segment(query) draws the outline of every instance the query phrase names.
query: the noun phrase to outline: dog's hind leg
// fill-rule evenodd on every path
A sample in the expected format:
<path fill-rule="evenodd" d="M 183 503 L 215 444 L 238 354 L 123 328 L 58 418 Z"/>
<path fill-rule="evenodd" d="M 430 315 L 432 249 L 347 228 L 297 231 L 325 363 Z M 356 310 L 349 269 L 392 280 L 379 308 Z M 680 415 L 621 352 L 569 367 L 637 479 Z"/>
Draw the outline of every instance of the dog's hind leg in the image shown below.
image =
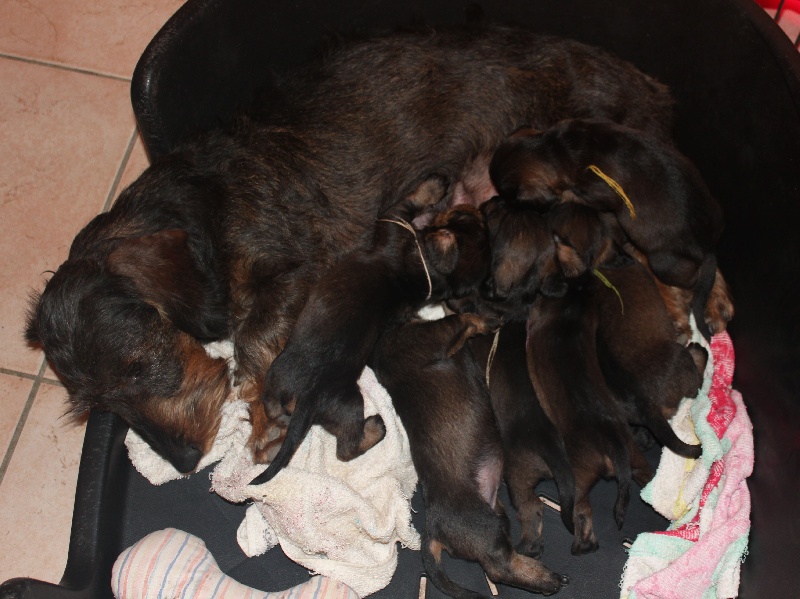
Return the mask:
<path fill-rule="evenodd" d="M 426 534 L 422 539 L 421 550 L 423 563 L 427 575 L 435 586 L 442 592 L 455 599 L 487 599 L 484 595 L 461 587 L 452 581 L 442 569 L 441 558 L 442 551 L 446 549 L 442 543 L 436 540 L 429 539 Z"/>
<path fill-rule="evenodd" d="M 535 488 L 539 481 L 549 476 L 549 471 L 542 458 L 519 447 L 516 451 L 508 452 L 508 456 L 506 468 L 506 479 L 512 504 L 516 510 L 521 529 L 521 538 L 516 549 L 520 554 L 535 558 L 541 557 L 543 550 L 543 519 L 544 505 L 536 494 Z"/>
<path fill-rule="evenodd" d="M 324 428 L 337 438 L 337 458 L 342 461 L 349 461 L 361 455 L 378 443 L 384 438 L 386 431 L 385 425 L 381 416 L 376 414 L 365 418 L 363 399 L 356 383 L 352 383 L 338 393 L 333 401 L 328 403 L 330 407 L 320 421 Z"/>
<path fill-rule="evenodd" d="M 571 549 L 572 555 L 581 555 L 593 552 L 599 549 L 599 544 L 593 531 L 592 516 L 592 509 L 589 499 L 589 492 L 598 478 L 596 472 L 586 469 L 580 469 L 575 472 L 576 484 L 576 494 L 573 515 L 574 539 Z"/>

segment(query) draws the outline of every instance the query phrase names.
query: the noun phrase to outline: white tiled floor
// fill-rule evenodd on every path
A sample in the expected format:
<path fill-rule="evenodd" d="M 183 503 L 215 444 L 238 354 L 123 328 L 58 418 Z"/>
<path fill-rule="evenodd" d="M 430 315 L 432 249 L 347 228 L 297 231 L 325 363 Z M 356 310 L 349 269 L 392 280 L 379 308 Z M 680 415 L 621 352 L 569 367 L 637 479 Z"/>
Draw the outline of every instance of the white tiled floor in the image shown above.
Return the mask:
<path fill-rule="evenodd" d="M 65 258 L 74 235 L 148 164 L 136 131 L 129 98 L 130 78 L 139 56 L 156 31 L 183 2 L 175 0 L 0 0 L 0 243 L 0 547 L 0 582 L 16 576 L 29 576 L 58 583 L 66 562 L 77 471 L 84 431 L 83 425 L 61 417 L 65 410 L 66 393 L 43 363 L 42 353 L 27 348 L 22 338 L 28 297 Z"/>

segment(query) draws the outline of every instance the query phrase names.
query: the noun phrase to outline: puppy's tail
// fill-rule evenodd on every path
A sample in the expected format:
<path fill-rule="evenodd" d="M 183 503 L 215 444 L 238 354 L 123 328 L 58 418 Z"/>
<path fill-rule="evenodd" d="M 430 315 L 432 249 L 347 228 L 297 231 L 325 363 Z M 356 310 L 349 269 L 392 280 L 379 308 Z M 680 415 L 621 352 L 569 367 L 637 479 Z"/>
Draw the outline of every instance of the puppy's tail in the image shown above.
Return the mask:
<path fill-rule="evenodd" d="M 698 330 L 706 340 L 710 340 L 711 332 L 709 327 L 705 320 L 705 310 L 713 288 L 717 269 L 717 260 L 715 254 L 708 254 L 703 261 L 700 268 L 692 302 L 692 310 Z"/>
<path fill-rule="evenodd" d="M 424 536 L 422 540 L 421 549 L 423 563 L 427 576 L 438 589 L 445 594 L 456 599 L 486 599 L 485 596 L 473 591 L 463 588 L 452 581 L 443 570 L 441 566 L 441 544 Z M 436 555 L 434 555 L 434 548 L 436 548 Z"/>
<path fill-rule="evenodd" d="M 562 521 L 569 532 L 574 534 L 574 526 L 573 517 L 575 498 L 575 480 L 572 468 L 568 460 L 563 441 L 559 436 L 555 442 L 543 444 L 541 450 L 542 456 L 551 472 L 558 489 Z"/>
<path fill-rule="evenodd" d="M 613 433 L 617 433 L 613 439 L 610 455 L 618 485 L 618 492 L 616 501 L 614 507 L 614 517 L 619 530 L 622 528 L 625 516 L 630 499 L 632 475 L 630 456 L 625 439 L 625 432 L 629 437 L 630 433 L 627 430 L 621 431 L 621 435 L 616 429 Z"/>
<path fill-rule="evenodd" d="M 296 408 L 292 415 L 287 429 L 286 436 L 278 452 L 266 470 L 255 478 L 250 484 L 255 485 L 263 484 L 271 479 L 290 462 L 297 449 L 310 429 L 313 422 L 313 416 L 311 410 L 303 406 L 305 402 L 297 401 Z"/>
<path fill-rule="evenodd" d="M 658 442 L 680 456 L 687 458 L 695 459 L 699 458 L 702 453 L 702 446 L 689 444 L 681 440 L 677 435 L 661 412 L 656 409 L 651 409 L 648 418 L 647 426 L 651 431 Z"/>

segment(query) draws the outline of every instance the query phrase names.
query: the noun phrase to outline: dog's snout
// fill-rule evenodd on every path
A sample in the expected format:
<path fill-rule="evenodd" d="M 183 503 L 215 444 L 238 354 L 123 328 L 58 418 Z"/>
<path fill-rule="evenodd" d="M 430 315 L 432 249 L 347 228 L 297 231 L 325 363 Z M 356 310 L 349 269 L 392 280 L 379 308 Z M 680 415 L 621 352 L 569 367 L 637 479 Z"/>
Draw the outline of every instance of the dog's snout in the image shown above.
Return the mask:
<path fill-rule="evenodd" d="M 200 448 L 193 444 L 189 444 L 180 450 L 167 457 L 168 461 L 182 474 L 187 474 L 193 472 L 197 467 L 200 461 L 203 456 L 203 452 Z"/>

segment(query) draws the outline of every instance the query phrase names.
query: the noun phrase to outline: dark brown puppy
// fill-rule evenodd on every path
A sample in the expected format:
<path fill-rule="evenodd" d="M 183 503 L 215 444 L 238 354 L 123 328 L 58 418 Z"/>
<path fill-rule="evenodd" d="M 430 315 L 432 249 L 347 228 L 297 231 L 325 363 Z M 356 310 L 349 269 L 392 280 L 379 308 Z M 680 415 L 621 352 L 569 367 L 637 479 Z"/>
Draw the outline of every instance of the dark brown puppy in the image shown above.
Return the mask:
<path fill-rule="evenodd" d="M 563 298 L 538 297 L 531 308 L 528 324 L 528 368 L 537 395 L 545 412 L 561 434 L 575 475 L 576 491 L 574 514 L 575 538 L 572 547 L 572 554 L 583 554 L 596 550 L 599 546 L 592 527 L 592 510 L 589 500 L 589 491 L 601 477 L 614 476 L 618 483 L 618 494 L 613 516 L 621 528 L 630 496 L 630 483 L 632 476 L 641 486 L 653 477 L 648 464 L 636 445 L 621 410 L 606 385 L 597 357 L 596 343 L 599 314 L 595 296 L 601 283 L 590 274 L 571 281 L 569 290 Z"/>
<path fill-rule="evenodd" d="M 544 217 L 536 206 L 516 201 L 510 201 L 498 196 L 482 204 L 481 209 L 485 219 L 491 246 L 491 274 L 481 289 L 483 298 L 491 302 L 491 310 L 504 320 L 526 321 L 528 308 L 538 293 L 553 297 L 562 296 L 566 291 L 566 285 L 556 259 L 556 248 L 552 234 Z"/>
<path fill-rule="evenodd" d="M 370 362 L 380 383 L 387 389 L 408 435 L 412 458 L 422 486 L 426 507 L 422 546 L 423 563 L 432 582 L 447 595 L 461 599 L 476 599 L 484 596 L 460 587 L 449 578 L 441 566 L 441 553 L 444 549 L 453 556 L 479 562 L 492 581 L 546 594 L 554 593 L 567 581 L 534 559 L 515 553 L 509 537 L 509 522 L 497 497 L 503 466 L 502 444 L 492 412 L 483 372 L 464 343 L 471 335 L 490 332 L 483 320 L 471 314 L 459 314 L 430 322 L 410 322 L 389 330 L 380 338 Z"/>
<path fill-rule="evenodd" d="M 453 192 L 444 201 L 480 201 L 488 182 L 488 158 L 506 134 L 525 123 L 544 128 L 567 116 L 622 118 L 626 123 L 667 136 L 672 102 L 665 88 L 626 63 L 582 44 L 512 30 L 471 28 L 465 31 L 403 33 L 351 43 L 330 53 L 306 74 L 293 75 L 261 113 L 186 143 L 152 165 L 118 200 L 109 213 L 97 217 L 75 238 L 70 255 L 33 303 L 26 337 L 43 350 L 70 393 L 73 412 L 93 407 L 116 412 L 182 472 L 192 471 L 217 434 L 219 405 L 227 392 L 224 363 L 206 358 L 198 341 L 233 335 L 240 395 L 253 402 L 260 398 L 266 369 L 283 347 L 316 279 L 343 254 L 370 243 L 376 217 L 415 189 L 432 171 L 450 180 Z M 269 422 L 260 403 L 253 404 L 253 449 L 260 460 L 266 459 Z"/>
<path fill-rule="evenodd" d="M 556 204 L 547 214 L 547 220 L 556 237 L 557 255 L 563 271 L 568 278 L 593 274 L 601 278 L 607 289 L 595 284 L 599 311 L 598 340 L 598 355 L 606 382 L 631 425 L 647 427 L 661 444 L 684 457 L 698 458 L 701 446 L 688 445 L 678 438 L 668 423 L 682 398 L 695 396 L 702 382 L 702 372 L 707 357 L 703 349 L 694 345 L 688 350 L 676 341 L 674 325 L 653 275 L 646 267 L 621 253 L 619 227 L 592 208 L 576 203 Z"/>
<path fill-rule="evenodd" d="M 666 142 L 648 133 L 607 121 L 571 119 L 539 133 L 524 130 L 512 136 L 497 149 L 490 168 L 493 182 L 501 194 L 547 205 L 557 201 L 576 201 L 613 214 L 630 241 L 646 255 L 651 269 L 666 284 L 694 290 L 693 309 L 699 327 L 704 330 L 704 313 L 717 269 L 715 248 L 722 231 L 723 221 L 721 207 L 708 190 L 700 174 L 688 159 Z M 630 201 L 631 206 L 614 187 L 615 181 Z M 600 174 L 591 168 L 600 168 Z"/>
<path fill-rule="evenodd" d="M 678 438 L 668 422 L 684 397 L 695 397 L 703 381 L 702 373 L 707 359 L 707 352 L 697 344 L 690 345 L 688 349 L 675 341 L 673 326 L 651 273 L 641 264 L 635 262 L 625 268 L 599 269 L 620 294 L 620 299 L 609 289 L 599 289 L 596 294 L 599 310 L 598 343 L 598 356 L 605 379 L 614 396 L 618 399 L 630 424 L 647 427 L 660 443 L 679 455 L 690 458 L 698 458 L 702 452 L 701 445 L 689 445 Z"/>
<path fill-rule="evenodd" d="M 490 392 L 492 409 L 496 419 L 503 445 L 505 480 L 522 529 L 521 539 L 516 549 L 519 553 L 538 558 L 543 552 L 543 504 L 536 492 L 536 486 L 542 480 L 554 478 L 559 491 L 561 518 L 568 530 L 574 533 L 573 512 L 575 492 L 575 481 L 562 439 L 552 423 L 541 408 L 529 377 L 526 356 L 526 326 L 520 322 L 508 322 L 498 332 L 496 348 L 492 354 L 493 336 L 474 337 L 468 344 L 479 364 L 486 364 L 486 377 Z"/>
<path fill-rule="evenodd" d="M 268 481 L 287 465 L 312 425 L 320 424 L 337 437 L 337 458 L 347 461 L 362 454 L 383 438 L 386 429 L 379 415 L 364 419 L 362 397 L 356 383 L 378 338 L 384 330 L 398 320 L 404 320 L 427 301 L 439 301 L 473 290 L 488 274 L 489 254 L 483 220 L 479 212 L 472 208 L 454 210 L 442 225 L 433 225 L 420 232 L 406 229 L 413 213 L 411 209 L 378 220 L 372 245 L 367 249 L 353 251 L 338 262 L 315 286 L 284 350 L 273 363 L 265 378 L 266 413 L 278 415 L 284 407 L 293 412 L 283 445 L 267 469 L 252 482 L 258 484 Z"/>

